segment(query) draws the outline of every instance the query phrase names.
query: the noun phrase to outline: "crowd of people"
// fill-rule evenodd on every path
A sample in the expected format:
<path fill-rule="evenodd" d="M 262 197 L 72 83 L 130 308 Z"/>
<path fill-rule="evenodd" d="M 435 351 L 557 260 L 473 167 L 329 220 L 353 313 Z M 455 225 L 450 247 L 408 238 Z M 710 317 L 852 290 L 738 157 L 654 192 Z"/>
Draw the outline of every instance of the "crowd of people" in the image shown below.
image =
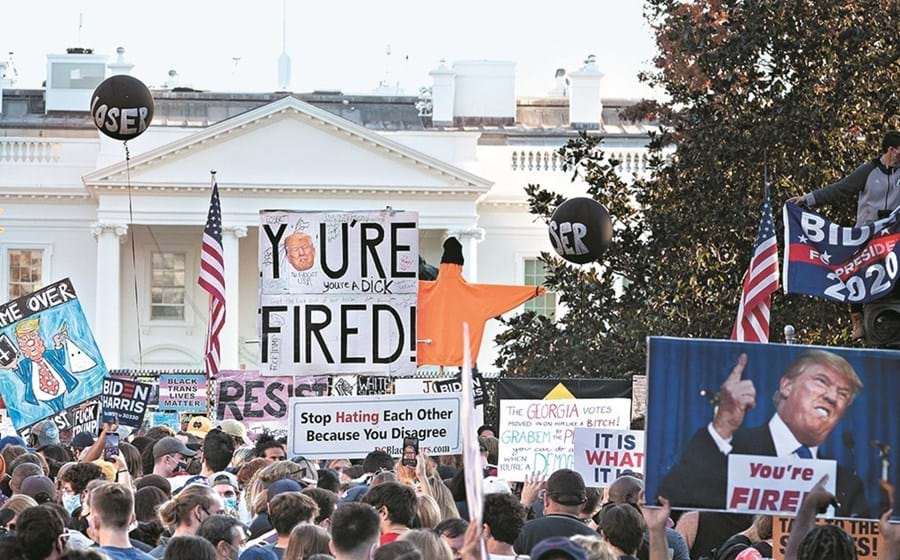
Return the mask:
<path fill-rule="evenodd" d="M 480 465 L 464 465 L 460 456 L 417 456 L 415 467 L 407 466 L 382 450 L 373 450 L 362 460 L 336 459 L 320 461 L 288 456 L 284 443 L 263 433 L 252 442 L 244 425 L 231 419 L 215 424 L 205 417 L 194 417 L 177 432 L 163 426 L 133 433 L 114 424 L 104 424 L 99 436 L 82 432 L 61 444 L 58 429 L 50 420 L 34 427 L 27 442 L 14 435 L 0 438 L 0 527 L 0 557 L 4 560 L 489 560 L 607 560 L 611 559 L 674 560 L 747 560 L 773 557 L 772 520 L 706 512 L 672 513 L 664 497 L 656 508 L 645 504 L 640 474 L 626 471 L 606 489 L 588 488 L 579 473 L 566 468 L 516 484 L 497 477 L 498 440 L 490 426 L 479 428 Z M 814 526 L 815 513 L 835 499 L 819 485 L 804 499 L 783 556 L 788 560 L 856 559 L 852 538 L 835 525 Z M 881 519 L 879 559 L 898 560 L 900 526 L 888 524 L 889 512 Z M 481 512 L 471 512 L 466 489 L 467 469 L 480 469 L 483 479 Z M 119 434 L 119 444 L 110 446 L 112 434 Z"/>

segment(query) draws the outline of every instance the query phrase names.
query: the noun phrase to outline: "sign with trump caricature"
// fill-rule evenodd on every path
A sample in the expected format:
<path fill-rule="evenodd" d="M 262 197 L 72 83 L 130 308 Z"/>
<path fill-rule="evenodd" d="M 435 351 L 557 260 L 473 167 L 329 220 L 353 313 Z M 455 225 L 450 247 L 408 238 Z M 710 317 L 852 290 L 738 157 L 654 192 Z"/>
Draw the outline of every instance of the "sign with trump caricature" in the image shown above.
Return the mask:
<path fill-rule="evenodd" d="M 13 427 L 19 430 L 38 421 L 61 413 L 68 408 L 100 394 L 107 371 L 71 282 L 65 279 L 0 306 L 0 393 L 5 401 Z"/>
<path fill-rule="evenodd" d="M 843 518 L 877 518 L 896 498 L 899 467 L 896 456 L 900 440 L 900 414 L 896 403 L 900 388 L 900 352 L 893 351 L 650 337 L 649 341 L 646 461 L 647 503 L 655 503 L 659 496 L 666 497 L 674 508 L 769 514 L 795 514 L 803 498 L 821 479 L 837 501 L 825 515 Z"/>

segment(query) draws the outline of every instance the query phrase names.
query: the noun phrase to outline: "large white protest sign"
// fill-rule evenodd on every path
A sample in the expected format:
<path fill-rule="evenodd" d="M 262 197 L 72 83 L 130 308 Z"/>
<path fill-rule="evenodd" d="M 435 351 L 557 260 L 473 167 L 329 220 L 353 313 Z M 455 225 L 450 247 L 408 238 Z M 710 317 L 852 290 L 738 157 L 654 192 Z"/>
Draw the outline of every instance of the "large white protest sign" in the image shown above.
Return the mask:
<path fill-rule="evenodd" d="M 419 437 L 421 448 L 431 455 L 459 454 L 463 445 L 460 434 L 460 406 L 461 398 L 459 394 L 409 396 L 399 395 L 294 398 L 290 400 L 288 446 L 291 454 L 317 458 L 362 458 L 375 449 L 382 449 L 396 457 L 401 456 L 403 437 Z"/>
<path fill-rule="evenodd" d="M 410 375 L 416 372 L 416 309 L 418 285 L 418 244 L 417 213 L 385 210 L 353 212 L 310 212 L 264 211 L 260 213 L 259 255 L 260 291 L 259 331 L 261 344 L 260 373 L 264 375 L 319 375 L 325 373 L 361 373 L 389 375 Z"/>
<path fill-rule="evenodd" d="M 500 406 L 500 419 L 499 476 L 511 481 L 523 481 L 529 473 L 542 473 L 548 475 L 561 468 L 573 469 L 574 464 L 574 434 L 577 427 L 601 428 L 622 430 L 629 428 L 631 403 L 627 398 L 593 399 L 503 400 Z"/>
<path fill-rule="evenodd" d="M 728 459 L 727 505 L 728 511 L 763 514 L 770 515 L 774 513 L 796 513 L 803 498 L 823 476 L 829 475 L 825 488 L 834 495 L 836 491 L 836 460 L 822 460 L 802 459 L 795 457 L 776 457 L 752 455 L 729 454 Z M 827 516 L 833 516 L 834 510 L 830 506 Z"/>
<path fill-rule="evenodd" d="M 574 469 L 582 475 L 588 487 L 607 487 L 626 471 L 643 474 L 644 464 L 644 431 L 612 430 L 586 428 L 576 428 L 574 436 Z"/>

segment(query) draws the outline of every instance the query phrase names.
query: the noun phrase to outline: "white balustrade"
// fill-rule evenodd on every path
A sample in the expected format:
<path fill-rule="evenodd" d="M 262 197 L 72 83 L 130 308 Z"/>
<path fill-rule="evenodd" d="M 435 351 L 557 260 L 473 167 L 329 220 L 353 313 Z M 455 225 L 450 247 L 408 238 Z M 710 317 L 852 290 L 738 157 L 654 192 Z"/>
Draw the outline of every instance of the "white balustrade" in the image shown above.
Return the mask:
<path fill-rule="evenodd" d="M 61 143 L 50 139 L 34 137 L 0 137 L 0 163 L 57 163 L 60 158 Z"/>
<path fill-rule="evenodd" d="M 513 171 L 524 172 L 562 172 L 563 159 L 556 149 L 514 149 L 511 154 L 510 166 Z M 649 157 L 645 150 L 630 150 L 626 151 L 605 151 L 607 158 L 619 160 L 620 164 L 618 168 L 619 173 L 642 174 L 648 171 Z"/>

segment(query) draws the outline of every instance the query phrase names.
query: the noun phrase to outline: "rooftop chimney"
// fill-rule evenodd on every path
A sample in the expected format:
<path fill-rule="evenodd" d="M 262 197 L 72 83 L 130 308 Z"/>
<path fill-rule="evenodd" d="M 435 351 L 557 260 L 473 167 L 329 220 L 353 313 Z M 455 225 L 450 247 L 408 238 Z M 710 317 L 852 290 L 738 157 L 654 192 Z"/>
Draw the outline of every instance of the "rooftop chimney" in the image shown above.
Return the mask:
<path fill-rule="evenodd" d="M 125 49 L 121 46 L 117 48 L 117 58 L 115 62 L 112 62 L 107 65 L 111 75 L 126 75 L 130 74 L 134 64 L 127 62 L 124 57 Z"/>
<path fill-rule="evenodd" d="M 171 68 L 168 72 L 168 78 L 165 83 L 164 87 L 167 89 L 172 90 L 180 86 L 180 79 L 176 70 Z"/>
<path fill-rule="evenodd" d="M 93 49 L 79 48 L 68 48 L 66 54 L 47 54 L 48 68 L 45 93 L 45 111 L 81 111 L 88 112 L 90 107 L 90 97 L 93 91 L 106 77 L 106 64 L 109 56 L 94 53 Z"/>
<path fill-rule="evenodd" d="M 599 129 L 601 124 L 602 107 L 601 90 L 601 81 L 604 75 L 598 68 L 595 55 L 589 55 L 584 64 L 578 71 L 569 74 L 569 117 L 570 125 L 576 128 L 587 129 Z"/>
<path fill-rule="evenodd" d="M 456 125 L 505 125 L 514 123 L 516 110 L 515 81 L 515 62 L 478 60 L 454 62 L 453 69 L 455 73 L 455 88 L 453 116 Z"/>
<path fill-rule="evenodd" d="M 454 110 L 455 86 L 455 78 L 456 74 L 452 69 L 448 68 L 444 60 L 441 60 L 439 67 L 429 73 L 433 80 L 432 90 L 431 94 L 432 98 L 432 122 L 436 125 L 451 126 L 453 122 Z"/>

